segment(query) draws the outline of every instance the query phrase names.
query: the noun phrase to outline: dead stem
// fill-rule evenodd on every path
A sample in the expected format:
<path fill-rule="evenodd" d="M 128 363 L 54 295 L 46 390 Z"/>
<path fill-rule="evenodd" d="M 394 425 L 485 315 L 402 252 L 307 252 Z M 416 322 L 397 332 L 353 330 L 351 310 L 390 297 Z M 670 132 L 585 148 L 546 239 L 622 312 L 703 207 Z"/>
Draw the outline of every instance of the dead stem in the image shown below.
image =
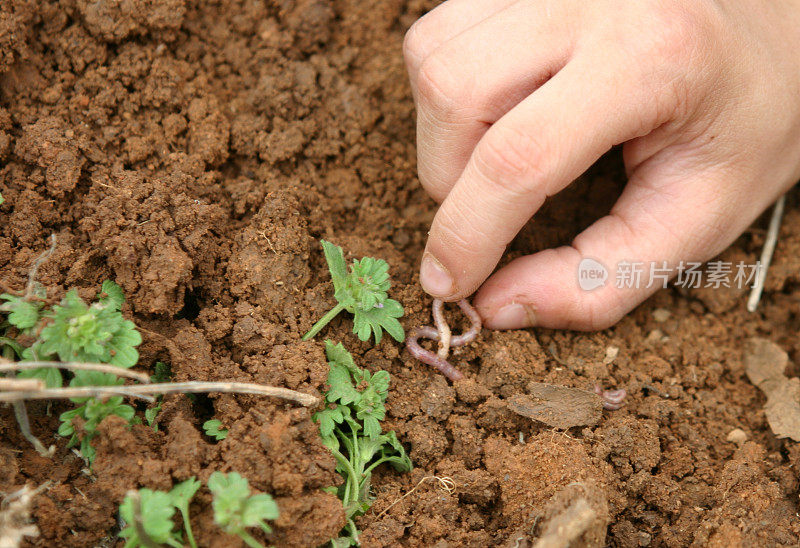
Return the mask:
<path fill-rule="evenodd" d="M 785 195 L 780 197 L 774 207 L 771 217 L 759 264 L 755 282 L 751 290 L 747 303 L 747 310 L 752 313 L 757 309 L 763 290 L 766 276 L 773 256 L 776 245 L 780 227 L 785 205 Z"/>
<path fill-rule="evenodd" d="M 31 443 L 37 452 L 42 456 L 47 458 L 52 457 L 55 451 L 55 446 L 51 445 L 50 448 L 46 448 L 37 437 L 34 436 L 31 430 L 26 408 L 24 401 L 15 401 L 13 404 L 14 413 L 21 433 L 26 440 Z"/>
<path fill-rule="evenodd" d="M 112 374 L 119 377 L 129 378 L 144 383 L 150 383 L 150 376 L 145 373 L 124 369 L 117 366 L 95 363 L 71 362 L 37 361 L 33 361 L 13 362 L 0 357 L 0 372 L 18 371 L 50 367 L 68 370 L 82 370 L 95 371 Z"/>
<path fill-rule="evenodd" d="M 0 392 L 0 402 L 11 402 L 35 399 L 56 399 L 86 397 L 99 397 L 114 394 L 148 399 L 148 394 L 190 393 L 206 393 L 211 392 L 234 393 L 260 395 L 280 398 L 296 402 L 308 407 L 316 405 L 320 400 L 316 396 L 282 388 L 250 383 L 232 382 L 207 382 L 192 381 L 176 383 L 158 383 L 154 384 L 108 387 L 79 387 L 57 388 L 26 392 Z"/>
<path fill-rule="evenodd" d="M 57 244 L 56 233 L 50 235 L 50 245 L 49 249 L 42 253 L 34 262 L 29 271 L 25 294 L 25 298 L 26 300 L 33 296 L 35 288 L 36 276 L 39 268 L 52 254 L 55 250 Z"/>

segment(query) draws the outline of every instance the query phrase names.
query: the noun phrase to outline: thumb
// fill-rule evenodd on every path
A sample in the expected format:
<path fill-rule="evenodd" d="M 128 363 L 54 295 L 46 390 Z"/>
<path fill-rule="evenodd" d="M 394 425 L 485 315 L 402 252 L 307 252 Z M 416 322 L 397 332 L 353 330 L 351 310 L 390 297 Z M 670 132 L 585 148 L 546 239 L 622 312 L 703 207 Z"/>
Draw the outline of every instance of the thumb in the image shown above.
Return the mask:
<path fill-rule="evenodd" d="M 474 303 L 490 329 L 511 329 L 532 326 L 586 330 L 602 329 L 614 324 L 633 308 L 667 283 L 687 262 L 702 262 L 722 251 L 751 223 L 768 204 L 768 200 L 736 199 L 737 193 L 724 190 L 731 185 L 729 175 L 719 168 L 715 173 L 696 174 L 689 182 L 684 172 L 673 172 L 672 180 L 660 180 L 657 188 L 646 184 L 640 174 L 635 173 L 609 215 L 600 219 L 576 237 L 572 245 L 544 251 L 517 259 L 493 275 L 477 293 Z M 603 283 L 603 270 L 607 277 Z"/>

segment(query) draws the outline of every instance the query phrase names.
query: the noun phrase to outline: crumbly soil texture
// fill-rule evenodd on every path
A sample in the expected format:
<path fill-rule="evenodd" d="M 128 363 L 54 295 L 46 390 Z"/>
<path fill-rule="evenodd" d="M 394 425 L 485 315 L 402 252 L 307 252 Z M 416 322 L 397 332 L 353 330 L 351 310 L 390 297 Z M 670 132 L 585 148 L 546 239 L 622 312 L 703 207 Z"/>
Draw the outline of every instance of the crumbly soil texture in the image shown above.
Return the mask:
<path fill-rule="evenodd" d="M 800 542 L 798 511 L 800 446 L 773 436 L 763 414 L 764 395 L 745 378 L 742 354 L 747 337 L 767 337 L 790 354 L 789 376 L 797 376 L 800 356 L 800 212 L 792 195 L 759 313 L 745 312 L 746 293 L 737 289 L 662 290 L 613 328 L 596 334 L 556 331 L 488 332 L 452 356 L 467 378 L 452 385 L 386 336 L 378 346 L 357 340 L 344 313 L 311 342 L 300 337 L 335 302 L 318 238 L 341 245 L 349 258 L 372 256 L 387 259 L 395 282 L 390 294 L 406 307 L 405 328 L 430 323 L 430 300 L 418 286 L 418 264 L 435 207 L 415 178 L 414 111 L 400 51 L 404 32 L 434 4 L 424 0 L 10 0 L 0 3 L 0 232 L 0 279 L 7 288 L 23 289 L 32 263 L 55 233 L 58 246 L 37 275 L 54 301 L 72 287 L 91 299 L 104 279 L 116 280 L 129 298 L 123 312 L 142 328 L 141 370 L 165 361 L 176 381 L 221 379 L 263 383 L 318 394 L 326 387 L 325 337 L 345 344 L 361 366 L 392 373 L 385 429 L 394 429 L 416 466 L 410 474 L 379 468 L 372 481 L 373 509 L 358 520 L 363 546 L 528 546 L 551 530 L 572 531 L 572 546 L 797 546 Z M 35 546 L 119 546 L 117 508 L 126 491 L 138 487 L 164 489 L 193 475 L 205 481 L 213 470 L 241 472 L 256 490 L 274 495 L 282 511 L 271 535 L 260 540 L 278 546 L 315 547 L 336 535 L 345 520 L 337 497 L 322 490 L 340 481 L 309 410 L 272 398 L 214 394 L 191 399 L 181 395 L 165 397 L 157 429 L 107 418 L 101 427 L 93 471 L 55 433 L 68 402 L 28 404 L 35 435 L 57 448 L 53 459 L 40 456 L 21 438 L 9 407 L 0 409 L 0 492 L 49 483 L 31 505 L 40 536 L 25 542 Z M 575 184 L 548 203 L 509 248 L 508 259 L 566 242 L 610 208 L 625 181 L 619 151 L 612 151 Z M 533 382 L 580 388 L 625 388 L 629 395 L 622 410 L 604 411 L 597 425 L 556 430 L 510 411 L 506 403 Z M 215 528 L 208 490 L 202 489 L 191 507 L 195 533 L 202 546 L 237 546 L 238 541 Z M 723 254 L 723 260 L 755 263 L 764 239 L 763 219 Z M 220 443 L 203 435 L 201 424 L 213 416 L 231 431 Z M 433 476 L 452 478 L 456 491 L 445 490 Z M 450 309 L 456 330 L 465 322 Z"/>

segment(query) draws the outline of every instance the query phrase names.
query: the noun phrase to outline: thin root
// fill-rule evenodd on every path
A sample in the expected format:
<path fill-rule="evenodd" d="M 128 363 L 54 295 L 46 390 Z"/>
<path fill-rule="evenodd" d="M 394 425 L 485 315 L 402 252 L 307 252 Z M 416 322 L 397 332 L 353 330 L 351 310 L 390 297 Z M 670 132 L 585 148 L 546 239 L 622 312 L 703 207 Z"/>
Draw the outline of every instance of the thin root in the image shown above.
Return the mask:
<path fill-rule="evenodd" d="M 393 507 L 417 490 L 425 481 L 434 479 L 438 481 L 440 488 L 446 491 L 451 495 L 456 491 L 456 484 L 452 478 L 448 477 L 430 476 L 426 476 L 421 479 L 414 487 L 391 504 L 377 515 L 377 519 L 379 519 L 389 511 Z"/>

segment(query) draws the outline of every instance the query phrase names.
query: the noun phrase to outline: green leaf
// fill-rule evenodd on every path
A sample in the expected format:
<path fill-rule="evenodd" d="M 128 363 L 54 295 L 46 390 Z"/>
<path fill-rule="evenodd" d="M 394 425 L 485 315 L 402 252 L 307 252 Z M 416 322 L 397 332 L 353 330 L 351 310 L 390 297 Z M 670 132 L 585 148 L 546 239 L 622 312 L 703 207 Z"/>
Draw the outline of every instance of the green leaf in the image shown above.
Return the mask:
<path fill-rule="evenodd" d="M 257 526 L 268 533 L 270 529 L 264 520 L 278 518 L 278 509 L 271 496 L 264 494 L 251 496 L 248 481 L 236 472 L 232 472 L 226 475 L 220 472 L 215 472 L 209 477 L 208 486 L 213 495 L 212 506 L 214 513 L 214 520 L 223 530 L 231 534 L 236 534 L 243 538 L 248 538 L 248 534 L 244 532 L 244 528 Z"/>
<path fill-rule="evenodd" d="M 345 287 L 347 278 L 347 268 L 342 249 L 334 244 L 325 240 L 321 240 L 323 250 L 328 266 L 334 286 L 335 294 Z"/>
<path fill-rule="evenodd" d="M 156 406 L 149 408 L 145 410 L 145 420 L 147 421 L 148 425 L 154 427 L 155 430 L 158 431 L 158 425 L 154 424 L 156 418 L 162 407 L 162 403 L 160 401 Z"/>
<path fill-rule="evenodd" d="M 120 310 L 125 301 L 124 293 L 119 285 L 109 280 L 107 280 L 102 283 L 101 292 L 98 296 L 98 301 L 115 310 Z"/>
<path fill-rule="evenodd" d="M 1 294 L 0 299 L 7 302 L 0 305 L 0 312 L 8 312 L 8 320 L 11 325 L 21 330 L 27 330 L 37 325 L 40 319 L 40 311 L 42 307 L 42 303 L 37 301 L 32 302 L 24 300 L 23 298 L 8 294 Z"/>
<path fill-rule="evenodd" d="M 326 394 L 326 401 L 333 403 L 337 401 L 345 405 L 352 403 L 360 399 L 361 395 L 353 386 L 351 374 L 345 367 L 336 364 L 332 364 L 329 371 L 328 380 L 329 389 Z"/>
<path fill-rule="evenodd" d="M 187 508 L 190 502 L 202 484 L 194 476 L 172 487 L 174 488 L 168 493 L 173 505 L 178 508 Z"/>
<path fill-rule="evenodd" d="M 245 502 L 241 517 L 243 525 L 247 527 L 259 526 L 269 534 L 270 528 L 262 520 L 276 520 L 279 516 L 279 509 L 272 497 L 268 494 L 259 494 L 252 496 Z"/>
<path fill-rule="evenodd" d="M 174 524 L 172 518 L 175 512 L 175 508 L 170 497 L 167 493 L 145 489 L 139 490 L 141 515 L 143 528 L 150 540 L 158 544 L 165 544 L 178 548 L 182 546 L 177 532 L 173 531 Z M 127 539 L 126 546 L 136 547 L 145 545 L 139 536 L 134 525 L 134 500 L 127 495 L 120 507 L 120 514 L 126 525 L 119 535 Z"/>
<path fill-rule="evenodd" d="M 325 340 L 326 350 L 326 356 L 329 362 L 346 367 L 355 377 L 359 377 L 360 373 L 360 369 L 355 364 L 351 354 L 344 347 L 341 343 L 335 344 L 329 340 Z"/>
<path fill-rule="evenodd" d="M 44 382 L 47 388 L 61 388 L 63 381 L 62 372 L 58 368 L 46 367 L 20 371 L 17 375 L 18 378 L 33 378 L 41 380 Z"/>
<path fill-rule="evenodd" d="M 228 434 L 228 430 L 223 427 L 221 421 L 214 419 L 206 421 L 203 425 L 204 432 L 209 436 L 214 438 L 218 441 L 222 440 L 226 438 Z"/>
<path fill-rule="evenodd" d="M 169 366 L 162 362 L 156 362 L 154 369 L 154 374 L 150 378 L 151 382 L 156 383 L 165 383 L 171 381 L 171 371 Z"/>

